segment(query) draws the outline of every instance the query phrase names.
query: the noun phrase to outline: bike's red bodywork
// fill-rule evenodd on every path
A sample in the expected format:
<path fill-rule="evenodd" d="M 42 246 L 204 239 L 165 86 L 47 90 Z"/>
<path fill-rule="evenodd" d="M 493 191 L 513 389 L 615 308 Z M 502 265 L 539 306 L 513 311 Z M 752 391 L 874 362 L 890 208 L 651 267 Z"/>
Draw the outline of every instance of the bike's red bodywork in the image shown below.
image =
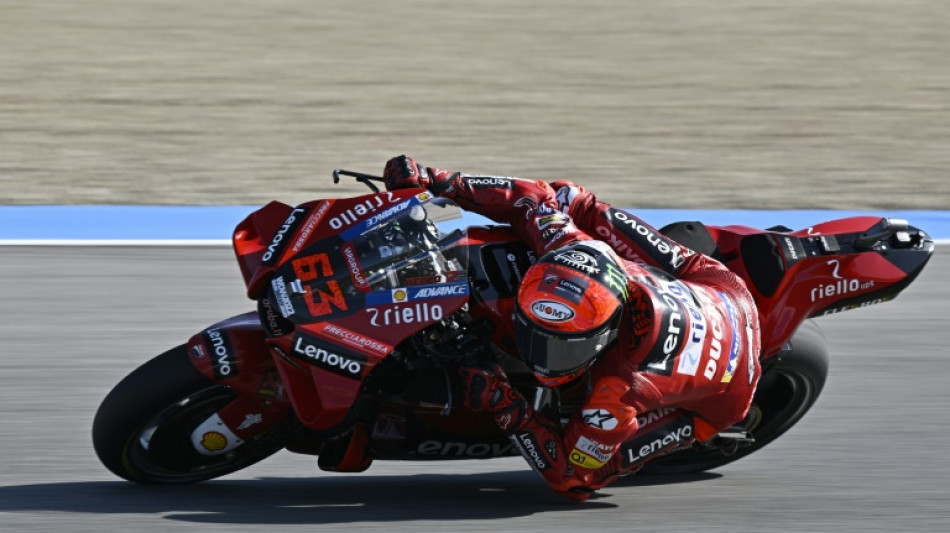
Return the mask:
<path fill-rule="evenodd" d="M 348 235 L 427 199 L 429 193 L 415 188 L 337 200 L 321 200 L 295 207 L 273 201 L 245 219 L 234 232 L 234 249 L 251 298 L 259 299 L 280 269 L 292 263 L 297 272 L 309 285 L 298 285 L 307 299 L 312 322 L 284 332 L 273 307 L 225 320 L 193 336 L 187 345 L 196 367 L 207 376 L 238 391 L 237 399 L 217 413 L 235 434 L 246 439 L 287 417 L 291 410 L 305 427 L 322 431 L 342 425 L 358 396 L 364 379 L 399 343 L 468 304 L 468 313 L 495 325 L 490 337 L 496 347 L 514 356 L 511 317 L 518 280 L 534 258 L 507 226 L 469 228 L 457 244 L 470 250 L 471 263 L 467 278 L 472 293 L 434 297 L 415 305 L 394 292 L 390 301 L 374 300 L 358 309 L 337 293 L 332 281 L 342 275 L 370 297 L 359 263 L 352 256 L 307 260 L 304 253 L 309 244 L 332 235 Z M 927 259 L 904 264 L 889 257 L 887 249 L 859 249 L 853 243 L 887 224 L 883 218 L 859 217 L 826 222 L 798 231 L 768 231 L 741 226 L 707 227 L 716 257 L 746 280 L 763 315 L 763 358 L 778 354 L 806 318 L 891 299 L 919 273 Z M 432 406 L 429 423 L 447 434 L 498 433 L 484 416 L 459 411 L 451 416 L 438 416 L 441 406 Z M 370 436 L 383 451 L 389 438 L 398 438 L 404 420 L 397 405 L 382 405 Z M 263 415 L 259 422 L 247 427 L 247 414 Z M 345 244 L 335 252 L 349 254 Z"/>

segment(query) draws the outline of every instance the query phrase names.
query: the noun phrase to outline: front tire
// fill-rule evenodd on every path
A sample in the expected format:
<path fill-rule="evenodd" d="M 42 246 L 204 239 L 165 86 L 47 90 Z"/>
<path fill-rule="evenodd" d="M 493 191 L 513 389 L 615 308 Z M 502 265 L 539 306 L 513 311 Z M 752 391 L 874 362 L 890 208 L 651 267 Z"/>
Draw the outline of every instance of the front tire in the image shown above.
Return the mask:
<path fill-rule="evenodd" d="M 824 335 L 820 329 L 812 320 L 803 323 L 791 340 L 791 351 L 764 362 L 764 369 L 757 388 L 749 415 L 746 420 L 748 430 L 756 441 L 748 446 L 730 450 L 717 447 L 706 447 L 696 445 L 653 461 L 644 467 L 641 472 L 647 474 L 670 475 L 697 473 L 731 463 L 760 449 L 786 432 L 802 418 L 817 400 L 826 381 L 829 365 L 828 350 Z"/>
<path fill-rule="evenodd" d="M 118 383 L 102 402 L 93 422 L 92 435 L 94 448 L 100 460 L 110 471 L 127 480 L 147 484 L 184 484 L 215 478 L 247 467 L 275 453 L 285 446 L 286 426 L 280 423 L 228 453 L 217 456 L 204 456 L 194 449 L 190 437 L 194 428 L 233 399 L 236 395 L 230 388 L 216 383 L 199 372 L 189 360 L 185 345 L 180 345 L 154 358 L 138 368 Z"/>

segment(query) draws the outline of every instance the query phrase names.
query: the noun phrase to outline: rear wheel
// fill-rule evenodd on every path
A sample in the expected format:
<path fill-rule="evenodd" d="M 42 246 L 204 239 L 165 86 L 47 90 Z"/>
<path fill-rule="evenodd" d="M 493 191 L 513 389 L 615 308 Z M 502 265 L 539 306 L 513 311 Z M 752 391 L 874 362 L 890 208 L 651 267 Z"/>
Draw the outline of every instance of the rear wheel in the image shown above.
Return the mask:
<path fill-rule="evenodd" d="M 116 475 L 131 481 L 149 484 L 179 484 L 196 482 L 221 476 L 242 469 L 271 455 L 284 447 L 286 439 L 286 425 L 279 424 L 224 455 L 210 456 L 199 454 L 191 444 L 191 434 L 194 429 L 235 397 L 235 393 L 228 387 L 214 383 L 198 371 L 189 360 L 185 346 L 181 345 L 160 355 L 141 366 L 117 384 L 101 404 L 93 422 L 93 444 L 100 461 Z"/>
<path fill-rule="evenodd" d="M 819 327 L 812 321 L 805 321 L 790 341 L 792 350 L 767 363 L 759 382 L 749 414 L 744 423 L 745 428 L 755 440 L 751 445 L 741 446 L 726 442 L 716 446 L 705 446 L 697 445 L 651 462 L 640 472 L 648 474 L 679 474 L 696 473 L 725 465 L 755 452 L 785 433 L 801 419 L 816 401 L 825 383 L 828 371 L 828 353 L 824 336 Z"/>

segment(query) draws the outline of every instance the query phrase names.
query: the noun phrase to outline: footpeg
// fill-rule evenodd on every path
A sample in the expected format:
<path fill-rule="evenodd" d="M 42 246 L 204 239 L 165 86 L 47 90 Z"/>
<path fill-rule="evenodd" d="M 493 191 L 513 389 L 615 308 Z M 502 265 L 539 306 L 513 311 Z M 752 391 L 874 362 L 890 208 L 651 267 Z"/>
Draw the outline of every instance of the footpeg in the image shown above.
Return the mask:
<path fill-rule="evenodd" d="M 730 456 L 736 453 L 741 449 L 750 447 L 755 444 L 755 439 L 752 434 L 738 426 L 734 426 L 718 434 L 711 440 L 709 444 L 714 447 L 719 448 L 724 455 Z"/>

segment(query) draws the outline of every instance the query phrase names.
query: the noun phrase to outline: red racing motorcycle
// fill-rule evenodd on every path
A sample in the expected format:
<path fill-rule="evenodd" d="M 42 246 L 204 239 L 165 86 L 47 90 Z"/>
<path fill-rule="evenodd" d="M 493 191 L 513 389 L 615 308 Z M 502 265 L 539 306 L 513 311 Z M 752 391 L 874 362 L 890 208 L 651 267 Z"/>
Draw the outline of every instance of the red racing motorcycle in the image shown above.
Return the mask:
<path fill-rule="evenodd" d="M 516 355 L 511 316 L 519 281 L 536 257 L 508 226 L 460 227 L 458 207 L 419 188 L 379 192 L 368 175 L 336 171 L 366 183 L 375 193 L 353 198 L 317 200 L 294 207 L 274 201 L 251 214 L 234 231 L 233 244 L 249 297 L 257 303 L 257 310 L 218 322 L 138 368 L 118 383 L 101 404 L 93 423 L 93 442 L 98 458 L 117 476 L 140 483 L 175 484 L 196 482 L 232 473 L 282 450 L 317 456 L 321 470 L 364 471 L 373 460 L 434 460 L 479 459 L 519 455 L 488 414 L 467 410 L 460 401 L 457 367 L 477 361 L 496 361 L 504 367 L 513 384 L 552 417 L 566 421 L 584 402 L 584 382 L 555 389 L 543 388 Z M 642 431 L 620 451 L 631 469 L 650 449 L 684 441 L 682 448 L 646 465 L 645 473 L 695 473 L 730 463 L 765 446 L 799 421 L 820 395 L 828 370 L 828 351 L 821 331 L 810 318 L 885 302 L 895 297 L 917 277 L 935 250 L 931 237 L 904 221 L 877 217 L 855 217 L 825 222 L 796 231 L 780 226 L 764 230 L 741 226 L 712 227 L 695 221 L 672 224 L 659 231 L 695 250 L 716 258 L 745 279 L 762 313 L 763 372 L 750 413 L 741 424 L 705 443 L 688 445 L 693 430 L 684 412 L 664 410 L 641 415 Z"/>

